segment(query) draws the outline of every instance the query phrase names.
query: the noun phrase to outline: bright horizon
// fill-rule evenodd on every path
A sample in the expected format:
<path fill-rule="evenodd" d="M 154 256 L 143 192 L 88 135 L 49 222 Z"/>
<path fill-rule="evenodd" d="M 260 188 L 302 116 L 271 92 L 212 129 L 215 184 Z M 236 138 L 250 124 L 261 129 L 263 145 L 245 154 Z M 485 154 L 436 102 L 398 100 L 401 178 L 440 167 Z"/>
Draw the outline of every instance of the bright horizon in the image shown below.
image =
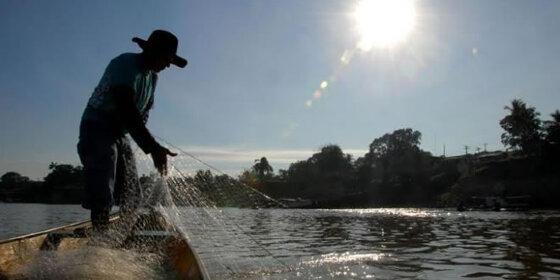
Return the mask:
<path fill-rule="evenodd" d="M 171 1 L 164 5 L 154 0 L 140 7 L 130 0 L 116 3 L 97 1 L 78 3 L 72 1 L 40 2 L 3 1 L 0 5 L 0 35 L 3 39 L 0 56 L 5 65 L 0 71 L 0 173 L 14 171 L 34 179 L 45 177 L 50 162 L 79 164 L 76 149 L 79 121 L 86 102 L 109 61 L 120 53 L 140 51 L 130 39 L 135 36 L 146 38 L 153 29 L 168 29 L 179 37 L 179 53 L 190 61 L 185 69 L 171 67 L 160 73 L 155 104 L 147 127 L 154 133 L 231 174 L 250 168 L 254 159 L 266 156 L 275 170 L 288 168 L 289 163 L 305 159 L 324 145 L 336 144 L 356 158 L 364 154 L 374 139 L 400 128 L 409 127 L 422 132 L 422 149 L 441 156 L 445 144 L 447 156 L 463 154 L 465 145 L 493 150 L 501 149 L 499 120 L 506 114 L 503 107 L 518 97 L 540 112 L 543 120 L 560 107 L 560 53 L 560 2 L 542 1 L 401 1 L 386 9 L 398 12 L 384 18 L 358 16 L 359 1 L 310 0 L 262 1 Z M 374 12 L 379 10 L 387 2 L 373 1 Z M 383 29 L 374 29 L 380 25 L 388 25 Z"/>

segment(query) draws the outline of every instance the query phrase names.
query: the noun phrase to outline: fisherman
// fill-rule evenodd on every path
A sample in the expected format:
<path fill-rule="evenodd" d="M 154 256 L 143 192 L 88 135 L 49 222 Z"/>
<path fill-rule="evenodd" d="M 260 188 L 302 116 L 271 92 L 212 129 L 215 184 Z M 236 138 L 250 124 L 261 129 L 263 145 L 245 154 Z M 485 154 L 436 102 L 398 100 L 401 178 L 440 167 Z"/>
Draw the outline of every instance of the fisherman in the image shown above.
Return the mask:
<path fill-rule="evenodd" d="M 142 53 L 124 53 L 111 60 L 87 104 L 81 120 L 78 151 L 85 172 L 85 196 L 82 206 L 91 210 L 91 220 L 95 230 L 105 230 L 109 222 L 109 214 L 113 205 L 120 205 L 120 211 L 132 211 L 142 198 L 134 157 L 127 134 L 131 136 L 144 153 L 150 154 L 156 169 L 163 175 L 167 173 L 167 156 L 177 155 L 159 144 L 146 127 L 149 111 L 153 105 L 158 73 L 172 64 L 184 69 L 188 61 L 177 55 L 178 39 L 171 32 L 155 29 L 146 41 L 135 36 L 132 40 L 142 49 Z"/>

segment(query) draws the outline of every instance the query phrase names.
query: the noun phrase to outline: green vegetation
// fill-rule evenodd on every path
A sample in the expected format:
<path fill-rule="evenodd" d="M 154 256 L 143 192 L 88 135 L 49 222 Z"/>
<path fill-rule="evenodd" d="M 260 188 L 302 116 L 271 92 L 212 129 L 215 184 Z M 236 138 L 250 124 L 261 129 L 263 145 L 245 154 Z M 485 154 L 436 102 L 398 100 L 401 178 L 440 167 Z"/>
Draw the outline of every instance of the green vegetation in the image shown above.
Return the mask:
<path fill-rule="evenodd" d="M 389 206 L 454 206 L 475 196 L 484 197 L 529 196 L 534 207 L 557 207 L 560 199 L 560 175 L 557 171 L 560 167 L 560 111 L 552 112 L 550 120 L 540 120 L 538 111 L 521 100 L 515 98 L 510 106 L 505 106 L 506 114 L 499 122 L 504 131 L 500 138 L 509 151 L 482 152 L 451 157 L 436 157 L 420 148 L 422 133 L 411 128 L 398 129 L 373 140 L 364 156 L 354 159 L 335 144 L 326 145 L 308 159 L 293 163 L 285 170 L 278 170 L 277 175 L 266 157 L 256 159 L 252 167 L 235 179 L 226 175 L 215 175 L 207 170 L 199 170 L 195 175 L 184 178 L 170 178 L 172 197 L 179 202 L 188 202 L 192 205 L 204 202 L 192 200 L 191 194 L 196 193 L 212 201 L 212 206 L 262 207 L 268 202 L 254 190 L 262 192 L 276 198 L 301 198 L 313 202 L 312 207 L 366 207 Z M 65 164 L 50 163 L 50 172 L 42 182 L 33 180 L 14 172 L 7 172 L 0 179 L 0 201 L 50 203 L 80 203 L 83 184 L 83 168 Z M 149 187 L 155 183 L 157 176 L 152 175 L 140 177 L 143 186 Z"/>
<path fill-rule="evenodd" d="M 511 113 L 507 115 L 500 121 L 500 125 L 505 131 L 501 136 L 502 143 L 514 149 L 520 149 L 527 154 L 532 154 L 538 151 L 541 144 L 542 135 L 541 131 L 542 120 L 538 119 L 539 114 L 534 107 L 528 107 L 521 99 L 516 99 L 512 101 L 511 107 L 507 105 L 503 108 Z"/>
<path fill-rule="evenodd" d="M 348 154 L 344 154 L 341 148 L 336 145 L 327 145 L 308 159 L 291 164 L 287 170 L 280 170 L 279 175 L 273 177 L 270 181 L 260 182 L 262 191 L 276 197 L 299 197 L 318 202 L 318 206 L 331 207 L 348 207 L 414 205 L 435 205 L 441 193 L 455 182 L 459 175 L 454 165 L 443 159 L 434 157 L 429 153 L 419 148 L 422 133 L 409 128 L 395 130 L 376 139 L 370 144 L 369 151 L 362 157 L 355 160 Z"/>
<path fill-rule="evenodd" d="M 288 185 L 293 186 L 291 190 L 293 195 L 304 193 L 304 198 L 317 199 L 332 199 L 351 191 L 353 187 L 353 169 L 350 155 L 344 154 L 339 146 L 335 145 L 327 145 L 308 159 L 304 161 L 300 161 L 292 164 L 286 172 L 282 172 Z"/>
<path fill-rule="evenodd" d="M 253 178 L 250 184 L 277 198 L 298 197 L 315 201 L 315 206 L 330 207 L 413 206 L 454 206 L 475 196 L 528 196 L 535 207 L 558 207 L 557 201 L 560 200 L 560 176 L 557 171 L 560 166 L 560 114 L 558 110 L 551 114 L 552 119 L 544 121 L 539 119 L 539 113 L 520 99 L 514 99 L 510 105 L 503 108 L 508 112 L 500 122 L 504 132 L 501 136 L 502 142 L 510 151 L 482 152 L 447 158 L 434 156 L 420 149 L 421 133 L 410 128 L 398 129 L 373 140 L 364 156 L 354 160 L 336 145 L 327 145 L 309 159 L 291 164 L 287 170 L 280 170 L 277 176 L 264 180 Z"/>
<path fill-rule="evenodd" d="M 82 168 L 66 164 L 60 164 L 52 162 L 49 166 L 50 173 L 41 181 L 33 181 L 26 177 L 14 172 L 6 172 L 0 179 L 0 201 L 9 202 L 44 203 L 71 204 L 76 204 L 81 203 L 83 184 L 83 172 Z"/>

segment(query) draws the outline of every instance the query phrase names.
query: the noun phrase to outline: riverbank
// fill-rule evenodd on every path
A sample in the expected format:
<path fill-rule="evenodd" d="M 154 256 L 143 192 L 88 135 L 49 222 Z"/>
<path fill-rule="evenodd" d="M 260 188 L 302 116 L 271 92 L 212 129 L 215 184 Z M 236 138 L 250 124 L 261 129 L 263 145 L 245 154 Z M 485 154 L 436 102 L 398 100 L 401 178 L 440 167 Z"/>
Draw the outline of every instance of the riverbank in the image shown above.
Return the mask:
<path fill-rule="evenodd" d="M 285 181 L 274 180 L 263 183 L 262 190 L 273 197 L 284 200 L 291 199 L 297 199 L 296 204 L 303 205 L 302 201 L 308 202 L 302 208 L 349 208 L 388 207 L 436 207 L 441 208 L 450 207 L 454 208 L 462 204 L 465 207 L 474 207 L 477 198 L 496 198 L 504 201 L 508 198 L 514 197 L 526 204 L 525 208 L 536 209 L 558 209 L 560 205 L 560 174 L 556 172 L 559 168 L 556 158 L 552 162 L 536 157 L 530 157 L 511 152 L 493 152 L 443 158 L 432 158 L 430 168 L 425 169 L 425 180 L 421 182 L 422 186 L 403 187 L 401 182 L 390 183 L 372 182 L 374 187 L 353 193 L 344 193 L 334 196 L 309 194 L 303 191 L 301 186 Z M 398 191 L 399 200 L 390 198 L 390 194 Z"/>
<path fill-rule="evenodd" d="M 316 180 L 309 176 L 303 181 L 283 179 L 279 177 L 265 178 L 252 187 L 295 208 L 360 208 L 383 207 L 455 207 L 462 205 L 467 208 L 474 205 L 473 198 L 504 200 L 508 197 L 523 197 L 528 209 L 557 209 L 560 204 L 560 174 L 555 171 L 560 170 L 557 158 L 552 157 L 546 158 L 530 157 L 511 152 L 499 152 L 450 157 L 426 157 L 415 171 L 414 177 L 400 175 L 397 180 L 381 180 L 373 176 L 365 183 L 358 181 L 353 172 L 343 176 L 339 173 L 334 173 L 325 179 L 321 178 Z M 22 176 L 3 176 L 0 185 L 0 202 L 62 204 L 81 204 L 83 192 L 82 168 L 65 165 L 53 165 L 53 172 L 42 181 L 31 181 Z M 231 177 L 217 176 L 208 171 L 203 171 L 188 179 L 191 184 L 203 192 L 218 206 L 253 207 L 247 197 L 252 194 Z M 140 181 L 146 183 L 152 179 L 148 176 L 143 176 Z M 264 203 L 257 203 L 257 207 L 267 207 Z M 227 192 L 221 196 L 215 195 L 222 193 L 227 186 Z"/>

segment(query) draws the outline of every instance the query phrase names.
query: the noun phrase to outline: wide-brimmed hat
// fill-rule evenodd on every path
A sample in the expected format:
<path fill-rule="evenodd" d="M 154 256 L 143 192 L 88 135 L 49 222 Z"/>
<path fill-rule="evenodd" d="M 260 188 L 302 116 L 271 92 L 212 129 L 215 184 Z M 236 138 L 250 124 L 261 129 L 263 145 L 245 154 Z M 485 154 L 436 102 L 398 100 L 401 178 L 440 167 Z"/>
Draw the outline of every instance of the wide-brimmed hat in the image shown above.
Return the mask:
<path fill-rule="evenodd" d="M 184 68 L 187 64 L 187 60 L 177 55 L 176 53 L 178 45 L 178 40 L 176 36 L 169 32 L 164 30 L 154 30 L 151 34 L 147 40 L 135 37 L 131 40 L 136 43 L 145 51 L 151 52 L 162 55 L 169 56 L 171 59 L 171 63 L 179 67 Z"/>

